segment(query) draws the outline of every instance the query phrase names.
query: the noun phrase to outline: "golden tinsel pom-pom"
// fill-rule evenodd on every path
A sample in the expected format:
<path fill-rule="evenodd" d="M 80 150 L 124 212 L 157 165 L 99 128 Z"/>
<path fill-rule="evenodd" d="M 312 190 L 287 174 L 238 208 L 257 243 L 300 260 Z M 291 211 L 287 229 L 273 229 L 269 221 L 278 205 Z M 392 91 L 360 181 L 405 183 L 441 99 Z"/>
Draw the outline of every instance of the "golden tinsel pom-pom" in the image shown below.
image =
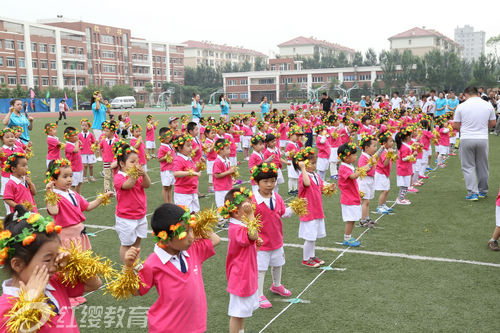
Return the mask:
<path fill-rule="evenodd" d="M 6 155 L 2 150 L 0 153 L 0 158 L 5 158 L 6 156 Z"/>
<path fill-rule="evenodd" d="M 97 152 L 95 151 L 99 150 L 99 144 L 96 142 L 92 144 L 90 148 L 93 152 Z"/>
<path fill-rule="evenodd" d="M 32 150 L 28 150 L 26 153 L 26 157 L 27 159 L 31 159 L 34 155 L 33 151 Z"/>
<path fill-rule="evenodd" d="M 262 223 L 259 215 L 252 218 L 251 219 L 245 216 L 244 216 L 242 220 L 246 225 L 250 234 L 254 234 L 259 233 L 262 227 Z"/>
<path fill-rule="evenodd" d="M 365 195 L 366 194 L 362 191 L 359 191 L 360 198 L 363 199 Z"/>
<path fill-rule="evenodd" d="M 416 157 L 414 155 L 410 155 L 408 161 L 412 163 L 416 162 Z"/>
<path fill-rule="evenodd" d="M 240 177 L 240 173 L 239 172 L 238 167 L 235 167 L 235 171 L 232 175 L 233 180 L 234 179 L 238 179 Z"/>
<path fill-rule="evenodd" d="M 376 165 L 378 160 L 378 156 L 376 154 L 374 155 L 369 159 L 368 163 L 371 167 L 372 166 Z"/>
<path fill-rule="evenodd" d="M 337 192 L 337 191 L 336 187 L 332 189 L 331 186 L 332 185 L 324 185 L 322 188 L 322 193 L 326 196 L 330 197 Z"/>
<path fill-rule="evenodd" d="M 197 153 L 198 148 L 194 149 L 193 149 L 191 153 L 191 158 L 194 158 L 196 155 L 196 151 Z"/>
<path fill-rule="evenodd" d="M 64 150 L 65 148 L 65 143 L 60 143 L 60 150 Z"/>
<path fill-rule="evenodd" d="M 204 164 L 201 160 L 197 162 L 196 165 L 196 169 L 200 171 L 206 170 L 206 167 L 207 169 L 205 162 Z"/>
<path fill-rule="evenodd" d="M 99 199 L 101 199 L 101 204 L 102 206 L 106 206 L 110 204 L 111 202 L 111 200 L 109 196 L 108 196 L 104 193 L 99 193 L 97 197 Z"/>
<path fill-rule="evenodd" d="M 61 200 L 60 196 L 52 191 L 46 191 L 45 200 L 47 205 L 54 206 L 56 206 L 59 201 Z"/>
<path fill-rule="evenodd" d="M 71 247 L 68 249 L 62 249 L 62 251 L 68 252 L 70 255 L 67 265 L 60 270 L 63 283 L 67 283 L 73 286 L 81 282 L 84 282 L 98 275 L 102 276 L 106 280 L 110 280 L 116 272 L 112 266 L 112 262 L 108 259 L 96 255 L 90 250 L 82 251 L 82 247 L 71 242 Z"/>
<path fill-rule="evenodd" d="M 149 161 L 151 159 L 151 155 L 148 153 L 146 153 L 145 156 L 147 161 Z"/>
<path fill-rule="evenodd" d="M 165 157 L 165 161 L 168 163 L 172 163 L 173 162 L 173 158 L 171 154 L 170 153 L 166 153 Z"/>
<path fill-rule="evenodd" d="M 206 208 L 202 210 L 196 214 L 196 224 L 192 227 L 195 238 L 209 238 L 209 235 L 213 232 L 213 228 L 217 225 L 219 217 L 215 209 Z"/>
<path fill-rule="evenodd" d="M 386 159 L 389 159 L 393 161 L 394 163 L 398 158 L 397 153 L 393 152 L 387 152 L 386 157 Z"/>
<path fill-rule="evenodd" d="M 139 172 L 138 168 L 135 165 L 130 167 L 126 170 L 127 177 L 128 176 L 132 178 L 137 179 L 139 178 Z"/>
<path fill-rule="evenodd" d="M 24 201 L 20 204 L 28 211 L 32 211 L 34 207 L 34 205 L 30 202 L 26 200 L 27 201 Z"/>
<path fill-rule="evenodd" d="M 119 272 L 114 274 L 112 281 L 107 284 L 104 294 L 108 293 L 116 299 L 126 299 L 134 295 L 144 283 L 140 279 L 140 278 L 134 271 L 131 267 L 125 267 Z"/>
<path fill-rule="evenodd" d="M 307 199 L 303 198 L 298 198 L 290 202 L 289 206 L 297 216 L 303 216 L 308 215 L 308 211 L 307 204 L 308 206 Z"/>
<path fill-rule="evenodd" d="M 356 169 L 356 173 L 357 172 L 359 173 L 359 177 L 362 179 L 364 179 L 365 176 L 366 178 L 367 172 L 366 168 L 362 167 L 360 167 Z"/>
<path fill-rule="evenodd" d="M 31 332 L 36 331 L 48 322 L 50 318 L 56 315 L 52 308 L 46 303 L 48 299 L 43 293 L 37 296 L 29 294 L 31 293 L 21 289 L 18 295 L 18 298 L 12 297 L 13 300 L 16 300 L 13 306 L 5 316 L 9 318 L 6 324 L 8 332 Z"/>

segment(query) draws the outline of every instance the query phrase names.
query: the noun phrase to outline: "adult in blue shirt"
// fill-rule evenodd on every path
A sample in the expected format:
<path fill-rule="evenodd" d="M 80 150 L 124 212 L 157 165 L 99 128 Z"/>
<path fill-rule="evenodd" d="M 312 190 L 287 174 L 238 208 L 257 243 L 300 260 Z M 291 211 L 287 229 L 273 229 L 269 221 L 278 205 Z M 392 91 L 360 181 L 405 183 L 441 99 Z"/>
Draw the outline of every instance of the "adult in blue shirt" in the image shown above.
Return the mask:
<path fill-rule="evenodd" d="M 23 132 L 20 137 L 20 138 L 25 144 L 29 143 L 30 139 L 29 132 L 33 127 L 33 122 L 34 118 L 30 116 L 27 119 L 26 115 L 20 113 L 23 107 L 22 101 L 19 99 L 13 99 L 9 102 L 11 106 L 8 113 L 3 120 L 3 124 L 8 127 L 19 126 L 23 128 Z"/>
<path fill-rule="evenodd" d="M 221 118 L 223 118 L 227 123 L 229 116 L 229 110 L 231 106 L 231 102 L 230 101 L 225 95 L 226 94 L 221 94 L 219 98 L 219 101 L 221 109 Z"/>
<path fill-rule="evenodd" d="M 263 96 L 265 97 L 262 97 L 260 105 L 261 111 L 261 115 L 263 120 L 265 115 L 266 114 L 269 112 L 272 102 L 271 100 L 271 104 L 267 102 L 267 96 Z"/>
<path fill-rule="evenodd" d="M 106 119 L 106 115 L 110 112 L 106 106 L 109 102 L 107 100 L 103 100 L 102 95 L 100 91 L 95 91 L 91 99 L 91 105 L 93 113 L 93 118 L 92 127 L 96 140 L 101 136 L 102 132 L 102 124 Z"/>
<path fill-rule="evenodd" d="M 192 108 L 192 120 L 198 125 L 202 116 L 202 112 L 205 106 L 205 104 L 200 103 L 200 95 L 195 93 L 193 93 L 193 98 L 191 106 Z"/>
<path fill-rule="evenodd" d="M 435 116 L 438 117 L 446 113 L 447 100 L 444 96 L 444 93 L 440 91 L 439 96 L 435 103 L 436 103 L 436 109 Z"/>
<path fill-rule="evenodd" d="M 447 111 L 445 112 L 455 112 L 457 107 L 460 103 L 460 101 L 456 96 L 454 91 L 450 91 L 450 93 L 449 97 L 447 101 Z"/>

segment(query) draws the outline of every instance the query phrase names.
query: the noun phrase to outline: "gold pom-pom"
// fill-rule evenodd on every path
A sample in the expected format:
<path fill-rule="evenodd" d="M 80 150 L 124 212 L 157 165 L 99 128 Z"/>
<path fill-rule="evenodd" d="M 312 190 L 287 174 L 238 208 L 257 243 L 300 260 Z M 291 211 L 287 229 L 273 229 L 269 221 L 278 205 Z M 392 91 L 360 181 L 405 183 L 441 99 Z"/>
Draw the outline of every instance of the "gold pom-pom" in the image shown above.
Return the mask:
<path fill-rule="evenodd" d="M 165 157 L 165 161 L 168 163 L 172 163 L 173 162 L 173 158 L 171 154 L 170 153 L 166 153 Z"/>
<path fill-rule="evenodd" d="M 330 197 L 337 192 L 337 188 L 335 186 L 332 190 L 332 188 L 330 184 L 326 185 L 325 184 L 322 188 L 322 193 L 326 196 Z"/>
<path fill-rule="evenodd" d="M 240 173 L 239 172 L 238 167 L 235 167 L 235 171 L 232 175 L 233 180 L 234 179 L 238 179 L 240 177 Z"/>
<path fill-rule="evenodd" d="M 245 216 L 242 219 L 243 221 L 246 225 L 250 234 L 254 234 L 259 233 L 262 227 L 262 223 L 259 215 L 252 218 L 251 219 Z"/>
<path fill-rule="evenodd" d="M 364 179 L 365 176 L 366 178 L 367 173 L 367 169 L 364 167 L 360 167 L 356 169 L 356 173 L 357 172 L 359 173 L 359 177 L 362 179 Z"/>
<path fill-rule="evenodd" d="M 32 150 L 28 150 L 26 153 L 26 157 L 27 159 L 31 159 L 34 155 L 33 151 Z"/>
<path fill-rule="evenodd" d="M 115 273 L 112 281 L 107 284 L 104 294 L 108 293 L 116 299 L 126 299 L 134 295 L 144 283 L 140 279 L 139 277 L 132 268 L 127 266 L 122 269 L 119 273 Z"/>
<path fill-rule="evenodd" d="M 111 200 L 109 196 L 104 193 L 99 193 L 97 197 L 97 199 L 99 199 L 101 200 L 101 204 L 102 206 L 106 206 L 110 204 L 111 202 Z"/>
<path fill-rule="evenodd" d="M 56 206 L 59 201 L 61 200 L 60 196 L 52 191 L 46 191 L 45 200 L 47 205 L 54 206 Z"/>
<path fill-rule="evenodd" d="M 376 154 L 374 155 L 369 159 L 368 163 L 371 167 L 372 166 L 376 165 L 378 160 L 378 156 Z"/>
<path fill-rule="evenodd" d="M 26 200 L 27 201 L 24 201 L 20 204 L 28 211 L 32 211 L 34 207 L 34 205 L 30 202 Z"/>
<path fill-rule="evenodd" d="M 99 144 L 98 142 L 94 142 L 91 146 L 90 149 L 94 152 L 98 151 L 99 149 Z"/>
<path fill-rule="evenodd" d="M 331 136 L 333 139 L 337 139 L 339 137 L 339 133 L 337 132 L 333 132 L 331 135 Z"/>
<path fill-rule="evenodd" d="M 125 171 L 127 175 L 128 176 L 132 178 L 137 179 L 139 178 L 139 172 L 138 168 L 134 165 L 126 169 L 126 171 Z"/>
<path fill-rule="evenodd" d="M 198 148 L 194 149 L 193 149 L 191 153 L 191 158 L 194 158 L 195 157 L 198 150 Z"/>
<path fill-rule="evenodd" d="M 0 151 L 0 158 L 5 158 L 6 156 L 6 154 L 2 151 L 4 150 Z"/>
<path fill-rule="evenodd" d="M 213 228 L 217 225 L 219 217 L 216 210 L 207 208 L 202 210 L 196 214 L 196 224 L 192 227 L 195 238 L 209 238 L 209 235 L 213 232 Z"/>
<path fill-rule="evenodd" d="M 387 152 L 386 157 L 388 159 L 392 160 L 394 163 L 398 158 L 397 153 L 393 152 Z"/>
<path fill-rule="evenodd" d="M 67 283 L 73 286 L 81 282 L 84 282 L 98 275 L 102 276 L 106 280 L 110 280 L 116 272 L 112 266 L 112 262 L 108 259 L 104 259 L 103 257 L 95 255 L 91 250 L 82 251 L 82 247 L 71 242 L 71 247 L 68 249 L 61 249 L 61 251 L 67 252 L 70 254 L 68 262 L 66 266 L 60 269 L 62 281 L 63 283 Z"/>
<path fill-rule="evenodd" d="M 290 202 L 289 206 L 293 211 L 296 215 L 303 216 L 308 215 L 308 210 L 307 206 L 308 204 L 307 199 L 303 198 L 298 198 Z"/>
<path fill-rule="evenodd" d="M 416 157 L 414 155 L 410 155 L 408 161 L 412 163 L 416 162 Z"/>
<path fill-rule="evenodd" d="M 363 199 L 365 195 L 366 194 L 362 191 L 359 191 L 360 198 Z"/>
<path fill-rule="evenodd" d="M 200 171 L 206 170 L 206 167 L 207 169 L 205 162 L 204 164 L 201 160 L 197 162 L 196 165 L 196 169 Z"/>
<path fill-rule="evenodd" d="M 63 142 L 59 143 L 60 145 L 60 150 L 64 150 L 65 148 L 65 143 L 61 143 Z"/>
<path fill-rule="evenodd" d="M 7 330 L 9 332 L 31 332 L 36 331 L 48 322 L 49 322 L 50 318 L 56 315 L 52 308 L 47 304 L 48 298 L 43 293 L 37 296 L 35 295 L 30 295 L 31 291 L 20 290 L 17 301 L 15 297 L 11 297 L 12 300 L 16 300 L 12 307 L 5 316 L 5 317 L 9 318 L 6 324 Z"/>

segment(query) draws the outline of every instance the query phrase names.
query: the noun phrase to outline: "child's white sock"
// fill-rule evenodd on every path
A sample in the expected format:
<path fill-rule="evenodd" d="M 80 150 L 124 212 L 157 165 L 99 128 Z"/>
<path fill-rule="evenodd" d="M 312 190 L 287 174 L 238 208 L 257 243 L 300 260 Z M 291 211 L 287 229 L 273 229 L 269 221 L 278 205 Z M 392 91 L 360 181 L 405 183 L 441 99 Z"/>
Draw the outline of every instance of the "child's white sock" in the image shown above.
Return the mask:
<path fill-rule="evenodd" d="M 315 256 L 314 251 L 315 253 L 315 241 L 307 241 L 307 239 L 304 243 L 303 254 L 303 260 L 307 260 L 310 258 Z"/>
<path fill-rule="evenodd" d="M 272 267 L 271 271 L 272 275 L 272 278 L 274 287 L 279 287 L 281 284 L 282 266 L 275 266 L 277 267 Z"/>
<path fill-rule="evenodd" d="M 351 235 L 349 234 L 350 235 L 344 234 L 344 240 L 347 241 L 351 238 Z"/>
<path fill-rule="evenodd" d="M 326 171 L 322 171 L 318 170 L 318 173 L 321 179 L 324 180 L 326 175 Z"/>
<path fill-rule="evenodd" d="M 330 163 L 330 170 L 331 176 L 335 176 L 338 175 L 337 164 L 335 163 Z"/>
<path fill-rule="evenodd" d="M 438 157 L 438 165 L 443 163 L 443 157 L 444 155 L 443 154 L 439 154 Z"/>
<path fill-rule="evenodd" d="M 259 297 L 263 295 L 263 288 L 265 279 L 266 271 L 258 271 L 258 287 Z"/>

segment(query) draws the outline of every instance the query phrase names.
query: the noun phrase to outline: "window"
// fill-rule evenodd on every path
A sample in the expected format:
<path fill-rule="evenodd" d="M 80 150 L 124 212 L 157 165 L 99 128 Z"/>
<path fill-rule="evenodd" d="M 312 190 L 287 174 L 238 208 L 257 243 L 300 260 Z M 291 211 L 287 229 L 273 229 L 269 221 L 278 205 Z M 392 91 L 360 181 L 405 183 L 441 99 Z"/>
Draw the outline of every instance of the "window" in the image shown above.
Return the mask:
<path fill-rule="evenodd" d="M 103 73 L 116 73 L 116 65 L 110 65 L 104 64 L 103 67 Z"/>
<path fill-rule="evenodd" d="M 12 40 L 5 40 L 5 49 L 9 49 L 13 50 L 14 48 L 14 41 Z"/>
<path fill-rule="evenodd" d="M 242 79 L 244 80 L 240 80 L 240 85 L 248 85 L 248 80 L 246 79 Z"/>
<path fill-rule="evenodd" d="M 55 70 L 56 70 L 57 66 L 56 68 L 56 61 L 50 61 L 50 69 Z"/>
<path fill-rule="evenodd" d="M 23 58 L 18 58 L 18 64 L 19 68 L 25 68 L 25 59 Z"/>
<path fill-rule="evenodd" d="M 48 67 L 48 61 L 46 60 L 40 60 L 40 68 L 43 69 L 47 69 Z"/>
<path fill-rule="evenodd" d="M 24 50 L 24 42 L 22 41 L 17 41 L 18 49 L 19 50 Z"/>
<path fill-rule="evenodd" d="M 161 70 L 159 67 L 157 70 L 157 75 L 161 75 Z"/>
<path fill-rule="evenodd" d="M 237 80 L 227 80 L 227 84 L 228 86 L 232 86 L 237 85 Z"/>
<path fill-rule="evenodd" d="M 162 87 L 162 85 L 160 81 L 157 82 L 157 87 L 160 88 Z"/>
<path fill-rule="evenodd" d="M 135 60 L 136 58 L 136 54 L 132 54 L 132 59 Z"/>
<path fill-rule="evenodd" d="M 262 85 L 269 84 L 273 84 L 275 83 L 274 79 L 259 79 L 258 82 L 258 84 Z"/>
<path fill-rule="evenodd" d="M 36 52 L 37 50 L 37 43 L 33 42 L 31 44 L 31 50 L 32 52 Z"/>
<path fill-rule="evenodd" d="M 298 77 L 297 79 L 297 83 L 306 83 L 307 81 L 307 77 Z"/>
<path fill-rule="evenodd" d="M 371 79 L 371 74 L 360 74 L 359 76 L 359 80 L 362 81 L 370 81 Z"/>
<path fill-rule="evenodd" d="M 44 86 L 48 86 L 49 84 L 49 78 L 47 77 L 42 77 L 42 85 Z"/>
<path fill-rule="evenodd" d="M 0 84 L 4 84 L 5 82 L 5 76 L 1 75 L 0 76 Z"/>
<path fill-rule="evenodd" d="M 376 74 L 376 80 L 383 80 L 383 76 L 384 78 L 383 74 Z"/>
<path fill-rule="evenodd" d="M 138 54 L 137 60 L 138 59 L 139 60 L 143 60 L 143 55 L 142 54 Z"/>
<path fill-rule="evenodd" d="M 57 77 L 51 77 L 51 85 L 53 86 L 57 86 Z"/>
<path fill-rule="evenodd" d="M 284 84 L 288 84 L 293 83 L 293 78 L 291 77 L 285 77 L 282 79 L 282 83 Z"/>
<path fill-rule="evenodd" d="M 68 47 L 64 46 L 62 48 L 62 53 L 67 53 L 67 48 Z"/>
<path fill-rule="evenodd" d="M 102 51 L 102 56 L 103 58 L 114 59 L 115 57 L 115 52 L 113 51 Z"/>
<path fill-rule="evenodd" d="M 116 80 L 104 80 L 104 85 L 108 87 L 112 87 L 116 85 Z"/>
<path fill-rule="evenodd" d="M 112 44 L 116 43 L 115 42 L 115 38 L 114 36 L 106 35 L 102 35 L 100 36 L 101 38 L 101 43 Z"/>
<path fill-rule="evenodd" d="M 144 55 L 143 58 L 143 60 L 147 61 L 148 59 L 148 55 Z"/>
<path fill-rule="evenodd" d="M 409 46 L 410 44 L 411 46 L 412 41 L 410 38 L 408 41 Z"/>
<path fill-rule="evenodd" d="M 27 81 L 26 76 L 22 75 L 21 77 L 20 75 L 20 85 L 27 85 Z"/>
<path fill-rule="evenodd" d="M 44 44 L 40 43 L 40 52 L 46 53 L 47 51 L 47 44 Z"/>
<path fill-rule="evenodd" d="M 8 76 L 8 84 L 11 85 L 16 85 L 17 83 L 17 77 L 15 76 Z"/>
<path fill-rule="evenodd" d="M 38 76 L 34 76 L 33 78 L 34 84 L 34 86 L 39 86 L 39 78 Z"/>
<path fill-rule="evenodd" d="M 2 47 L 2 40 L 0 38 L 0 50 Z"/>
<path fill-rule="evenodd" d="M 32 59 L 32 68 L 38 68 L 38 62 L 35 58 L 33 61 Z"/>
<path fill-rule="evenodd" d="M 85 79 L 83 78 L 77 78 L 78 85 L 83 86 L 85 85 Z"/>
<path fill-rule="evenodd" d="M 77 63 L 76 68 L 78 70 L 84 70 L 84 64 L 82 63 Z"/>
<path fill-rule="evenodd" d="M 166 62 L 166 57 L 162 57 L 162 61 L 165 62 Z"/>
<path fill-rule="evenodd" d="M 78 49 L 78 53 L 79 55 L 83 55 L 84 53 L 84 52 L 83 48 L 79 47 Z"/>
<path fill-rule="evenodd" d="M 271 71 L 275 71 L 276 70 L 276 66 L 277 65 L 273 64 L 271 66 Z"/>
<path fill-rule="evenodd" d="M 50 53 L 54 54 L 55 52 L 56 54 L 56 46 L 52 44 L 50 46 Z"/>
<path fill-rule="evenodd" d="M 3 57 L 0 57 L 0 66 L 3 66 L 4 64 Z"/>
<path fill-rule="evenodd" d="M 354 81 L 356 80 L 356 76 L 354 75 L 344 75 L 343 78 L 345 82 Z"/>
<path fill-rule="evenodd" d="M 317 83 L 324 82 L 323 79 L 323 77 L 321 76 L 319 77 L 313 77 L 312 80 L 313 83 Z"/>
<path fill-rule="evenodd" d="M 249 100 L 248 99 L 248 93 L 240 93 L 240 99 L 244 100 L 243 99 Z"/>
<path fill-rule="evenodd" d="M 7 67 L 16 67 L 16 62 L 15 58 L 6 58 L 6 63 Z"/>
<path fill-rule="evenodd" d="M 69 47 L 68 49 L 68 53 L 71 54 L 75 54 L 76 52 L 76 48 L 74 47 Z"/>

